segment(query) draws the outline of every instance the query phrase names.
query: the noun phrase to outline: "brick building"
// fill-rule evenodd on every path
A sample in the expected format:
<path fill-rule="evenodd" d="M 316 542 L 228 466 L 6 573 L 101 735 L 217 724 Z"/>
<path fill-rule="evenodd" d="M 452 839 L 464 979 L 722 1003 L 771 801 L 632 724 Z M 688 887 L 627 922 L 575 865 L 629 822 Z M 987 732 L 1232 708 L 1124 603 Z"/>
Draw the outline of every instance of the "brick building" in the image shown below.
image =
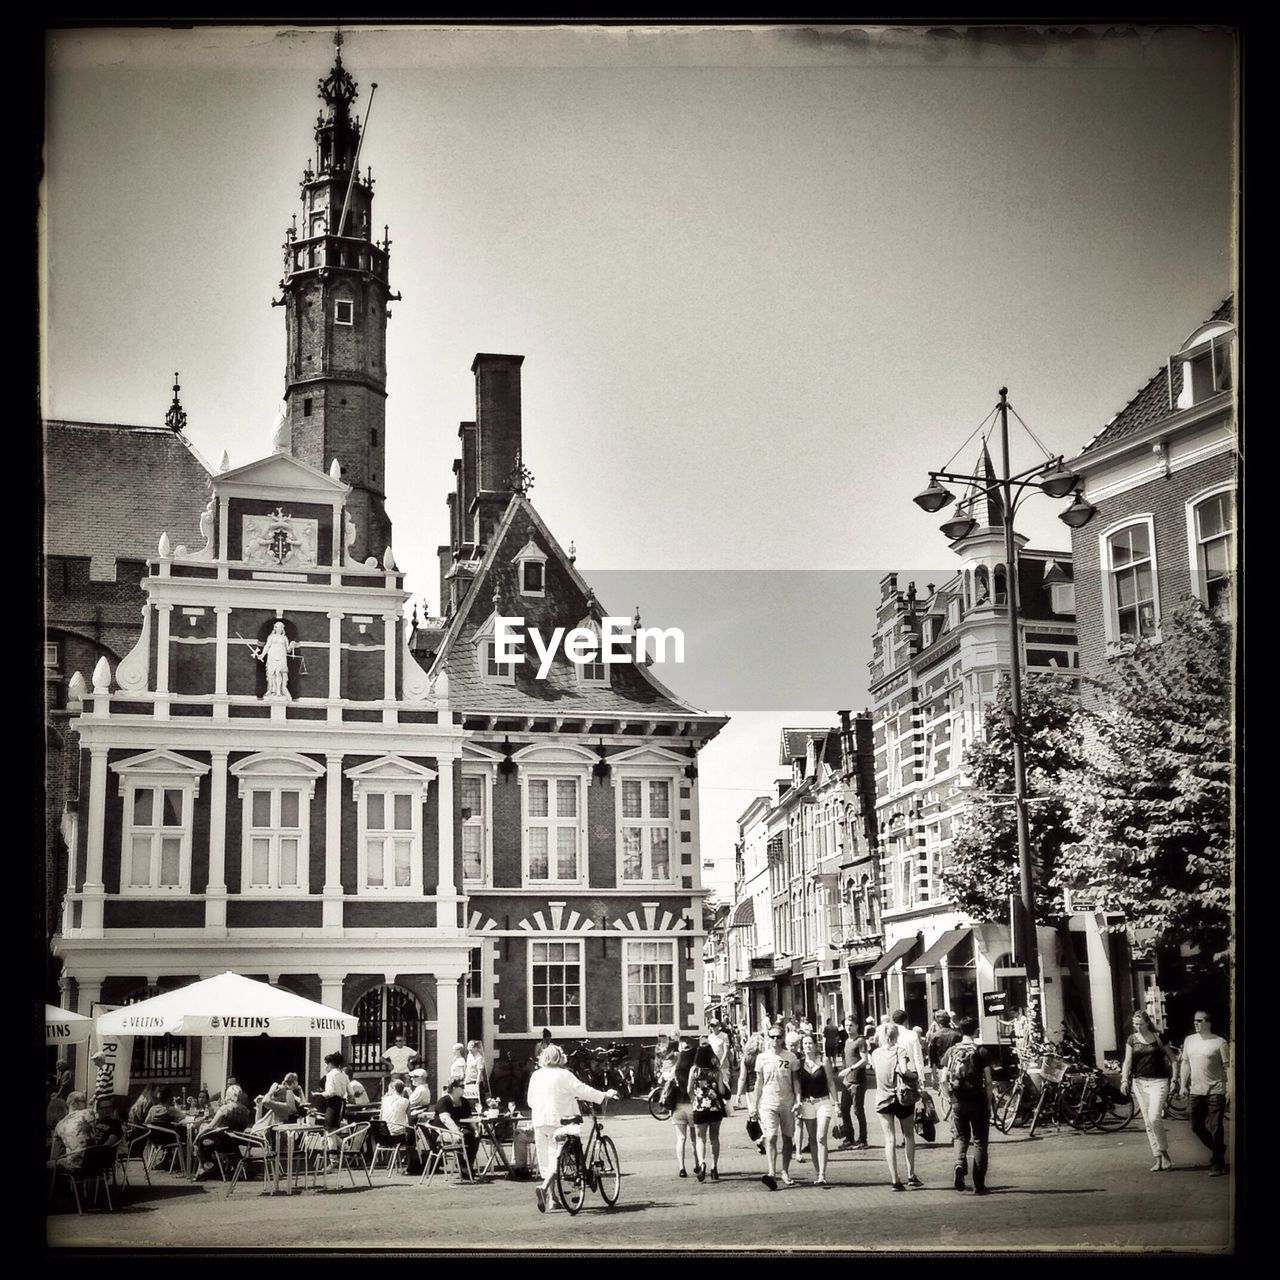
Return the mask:
<path fill-rule="evenodd" d="M 966 746 L 981 734 L 984 716 L 1009 665 L 1008 597 L 1004 559 L 1004 512 L 998 495 L 990 491 L 970 509 L 977 523 L 967 536 L 951 544 L 961 564 L 955 576 L 919 595 L 914 583 L 900 591 L 897 573 L 883 577 L 870 667 L 885 954 L 865 975 L 882 983 L 885 1005 L 905 1008 L 912 1024 L 926 1025 L 937 1008 L 979 1017 L 982 993 L 1003 989 L 1014 1004 L 1025 1008 L 1025 974 L 1012 960 L 1008 923 L 971 922 L 946 895 L 942 879 L 955 826 L 965 808 L 963 757 Z M 1017 534 L 1020 661 L 1024 671 L 1064 673 L 1078 668 L 1071 556 L 1032 548 Z M 1039 929 L 1046 1025 L 1056 1028 L 1062 1021 L 1067 995 L 1079 1003 L 1081 980 L 1071 943 L 1061 941 L 1052 929 Z M 995 475 L 984 444 L 975 474 Z M 995 1041 L 995 1019 L 982 1017 L 983 1035 Z"/>
<path fill-rule="evenodd" d="M 75 793 L 68 792 L 67 725 L 67 686 L 73 672 L 91 672 L 103 656 L 114 666 L 135 645 L 141 625 L 147 557 L 155 550 L 155 536 L 137 523 L 138 509 L 150 503 L 159 526 L 171 530 L 175 543 L 197 544 L 199 512 L 209 492 L 209 471 L 171 411 L 172 428 L 53 420 L 44 422 L 43 455 L 45 509 L 43 575 L 45 614 L 44 680 L 46 713 L 44 926 L 47 937 L 55 931 L 65 882 L 66 861 L 61 832 L 63 812 Z M 104 474 L 113 477 L 110 485 L 102 484 Z"/>
<path fill-rule="evenodd" d="M 447 505 L 450 541 L 439 549 L 443 617 L 428 620 L 416 631 L 414 649 L 437 680 L 447 681 L 450 702 L 467 733 L 461 764 L 463 884 L 474 942 L 466 999 L 467 1032 L 522 1062 L 546 1028 L 558 1037 L 651 1044 L 658 1034 L 702 1022 L 703 889 L 700 880 L 697 754 L 726 721 L 689 706 L 657 680 L 648 661 L 599 662 L 603 611 L 589 586 L 533 506 L 522 458 L 521 355 L 480 354 L 475 357 L 476 418 L 459 427 L 460 452 Z M 560 647 L 544 679 L 537 679 L 536 662 L 503 663 L 495 651 L 497 617 L 517 618 L 549 639 L 557 627 L 586 629 L 598 640 L 594 659 L 571 661 Z"/>
<path fill-rule="evenodd" d="M 1113 657 L 1138 637 L 1159 638 L 1161 617 L 1188 595 L 1230 614 L 1234 610 L 1236 584 L 1236 493 L 1239 482 L 1235 388 L 1237 384 L 1234 298 L 1229 298 L 1174 351 L 1135 396 L 1067 465 L 1084 479 L 1083 496 L 1098 509 L 1090 524 L 1072 533 L 1081 670 L 1092 677 L 1105 674 Z M 1088 931 L 1092 971 L 1114 971 L 1113 983 L 1094 983 L 1095 1024 L 1100 1035 L 1109 1027 L 1114 1048 L 1134 1006 L 1150 1008 L 1160 1025 L 1189 1025 L 1190 1008 L 1167 1011 L 1155 968 L 1130 961 L 1130 940 L 1124 932 L 1106 932 L 1091 911 L 1079 913 Z M 1225 1026 L 1225 1004 L 1214 1023 Z"/>

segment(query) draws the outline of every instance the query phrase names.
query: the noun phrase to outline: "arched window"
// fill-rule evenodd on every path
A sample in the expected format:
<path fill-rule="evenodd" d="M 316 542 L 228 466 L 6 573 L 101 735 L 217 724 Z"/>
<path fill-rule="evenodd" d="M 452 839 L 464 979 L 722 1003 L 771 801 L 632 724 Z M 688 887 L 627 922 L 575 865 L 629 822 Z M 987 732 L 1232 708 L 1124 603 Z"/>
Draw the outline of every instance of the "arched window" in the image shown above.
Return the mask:
<path fill-rule="evenodd" d="M 995 589 L 994 602 L 997 606 L 1007 603 L 1006 578 L 1006 570 L 1004 565 L 997 565 L 994 570 L 994 577 Z"/>
<path fill-rule="evenodd" d="M 189 1077 L 189 1041 L 187 1037 L 177 1037 L 166 1034 L 162 1036 L 134 1036 L 130 1070 L 131 1081 L 187 1081 Z M 137 989 L 121 1003 L 127 1005 L 135 1004 L 161 994 L 160 986 L 152 984 Z"/>
<path fill-rule="evenodd" d="M 966 569 L 964 573 L 963 590 L 963 598 L 964 608 L 967 610 L 972 607 L 973 601 L 973 585 L 972 572 Z"/>
<path fill-rule="evenodd" d="M 380 1074 L 382 1055 L 398 1034 L 403 1035 L 408 1046 L 425 1058 L 426 1048 L 425 1023 L 427 1016 L 420 1002 L 411 991 L 397 985 L 382 985 L 367 992 L 357 1001 L 353 1012 L 360 1023 L 352 1047 L 352 1067 L 356 1073 Z"/>
<path fill-rule="evenodd" d="M 976 569 L 975 582 L 975 593 L 973 602 L 975 606 L 986 603 L 990 600 L 990 582 L 987 567 L 981 565 Z"/>

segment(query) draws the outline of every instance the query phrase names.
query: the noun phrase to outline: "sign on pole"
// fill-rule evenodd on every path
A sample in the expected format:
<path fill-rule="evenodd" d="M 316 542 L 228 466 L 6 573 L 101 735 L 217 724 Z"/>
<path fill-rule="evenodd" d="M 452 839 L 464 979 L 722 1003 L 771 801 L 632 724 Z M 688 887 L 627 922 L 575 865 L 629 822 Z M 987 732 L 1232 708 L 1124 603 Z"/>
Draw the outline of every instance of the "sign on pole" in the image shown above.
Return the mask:
<path fill-rule="evenodd" d="M 91 1100 L 95 1095 L 102 1094 L 129 1096 L 133 1037 L 129 1036 L 100 1036 L 96 1033 L 90 1042 L 93 1052 L 104 1054 L 104 1060 L 90 1066 L 90 1076 L 87 1082 L 87 1089 Z M 90 1012 L 94 1017 L 121 1007 L 113 1004 L 102 1004 L 93 1002 Z"/>

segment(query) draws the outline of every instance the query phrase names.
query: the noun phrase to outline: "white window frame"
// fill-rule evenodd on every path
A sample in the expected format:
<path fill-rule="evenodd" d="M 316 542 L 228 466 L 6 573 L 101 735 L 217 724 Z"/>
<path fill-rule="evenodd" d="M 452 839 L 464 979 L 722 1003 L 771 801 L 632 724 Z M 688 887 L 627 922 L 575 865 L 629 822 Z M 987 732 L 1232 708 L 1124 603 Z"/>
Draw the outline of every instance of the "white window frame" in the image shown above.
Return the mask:
<path fill-rule="evenodd" d="M 589 873 L 587 806 L 591 769 L 597 761 L 596 753 L 571 745 L 558 746 L 534 744 L 515 753 L 512 758 L 517 763 L 521 796 L 521 882 L 524 887 L 560 887 L 587 884 Z M 530 874 L 531 832 L 533 823 L 546 824 L 550 830 L 570 822 L 555 817 L 557 782 L 572 779 L 577 789 L 576 829 L 578 834 L 577 877 L 563 879 L 555 874 L 557 868 L 556 848 L 548 836 L 548 877 L 533 878 Z M 532 818 L 529 812 L 529 784 L 533 780 L 548 781 L 549 816 Z"/>
<path fill-rule="evenodd" d="M 585 949 L 582 939 L 550 935 L 543 937 L 530 937 L 527 971 L 527 995 L 528 1025 L 532 1035 L 544 1027 L 563 1034 L 586 1035 L 586 1010 Z M 576 949 L 577 953 L 579 1004 L 580 1021 L 572 1024 L 558 1024 L 550 1021 L 534 1019 L 534 972 L 537 946 L 546 944 L 561 945 Z"/>
<path fill-rule="evenodd" d="M 245 897 L 303 897 L 309 894 L 310 869 L 309 864 L 311 811 L 310 802 L 314 797 L 317 778 L 325 773 L 323 766 L 305 756 L 284 752 L 264 752 L 239 760 L 228 771 L 237 778 L 239 795 L 242 801 L 241 860 L 241 894 Z M 285 791 L 299 791 L 298 862 L 298 884 L 281 887 L 279 883 L 280 794 Z M 252 826 L 252 796 L 255 791 L 270 792 L 273 827 L 255 829 L 271 831 L 270 885 L 251 885 Z"/>
<path fill-rule="evenodd" d="M 603 643 L 599 624 L 590 615 L 578 623 L 576 627 L 592 632 L 597 638 L 596 662 L 573 662 L 577 681 L 580 686 L 599 687 L 609 686 L 610 682 L 608 665 L 603 662 Z M 598 669 L 599 674 L 587 674 Z"/>
<path fill-rule="evenodd" d="M 358 815 L 357 872 L 357 894 L 383 899 L 404 899 L 421 897 L 423 892 L 423 809 L 431 783 L 437 776 L 437 771 L 393 755 L 388 755 L 344 771 L 346 778 L 351 781 Z M 382 827 L 371 832 L 368 820 L 368 798 L 375 794 L 384 796 L 384 819 L 394 812 L 394 796 L 407 794 L 410 798 L 410 881 L 407 886 L 388 883 L 378 886 L 368 884 L 368 840 L 382 836 L 384 843 L 384 881 L 390 869 L 394 878 L 394 842 L 396 833 L 393 827 Z M 387 858 L 388 845 L 392 850 L 392 859 Z"/>
<path fill-rule="evenodd" d="M 663 748 L 646 746 L 617 753 L 609 757 L 615 805 L 615 874 L 617 887 L 658 885 L 671 886 L 681 884 L 681 846 L 679 834 L 680 779 L 689 760 Z M 652 873 L 647 839 L 642 839 L 642 865 L 645 874 L 637 880 L 624 877 L 624 850 L 623 827 L 638 825 L 645 829 L 666 826 L 669 842 L 669 870 L 666 878 L 655 878 Z M 645 817 L 637 820 L 623 819 L 623 779 L 641 782 L 642 812 L 647 812 L 649 800 L 648 781 L 668 781 L 670 795 L 669 816 L 665 823 Z"/>
<path fill-rule="evenodd" d="M 468 875 L 466 869 L 465 852 L 463 860 L 463 882 L 468 885 L 488 884 L 492 880 L 492 851 L 493 835 L 492 812 L 495 763 L 470 763 L 467 758 L 469 753 L 465 747 L 462 771 L 462 778 L 479 778 L 482 784 L 484 811 L 477 825 L 474 818 L 459 818 L 463 827 L 479 825 L 481 829 L 481 873 L 478 878 Z M 460 802 L 462 790 L 460 786 Z"/>
<path fill-rule="evenodd" d="M 1111 538 L 1129 528 L 1143 524 L 1148 531 L 1155 628 L 1153 635 L 1145 638 L 1159 643 L 1161 637 L 1161 610 L 1158 551 L 1153 513 L 1141 513 L 1128 516 L 1114 523 L 1099 533 L 1099 564 L 1102 578 L 1104 634 L 1108 655 L 1134 642 L 1120 635 L 1111 553 Z"/>
<path fill-rule="evenodd" d="M 513 663 L 506 667 L 499 666 L 498 673 L 490 673 L 489 663 L 494 651 L 496 640 L 494 635 L 497 615 L 495 610 L 476 633 L 473 640 L 476 650 L 478 675 L 484 681 L 497 684 L 514 685 L 516 664 Z"/>
<path fill-rule="evenodd" d="M 43 664 L 46 672 L 56 672 L 60 666 L 60 647 L 58 643 L 45 641 L 44 646 L 44 657 Z"/>
<path fill-rule="evenodd" d="M 124 803 L 120 851 L 119 892 L 122 897 L 170 897 L 190 894 L 194 806 L 199 794 L 200 778 L 210 771 L 210 767 L 170 751 L 156 750 L 118 762 L 110 767 L 118 774 L 118 792 Z M 132 860 L 134 797 L 140 788 L 160 792 L 159 804 L 163 805 L 163 790 L 179 790 L 183 797 L 182 821 L 180 827 L 166 828 L 150 825 L 141 833 L 152 839 L 150 884 L 141 886 L 129 884 L 129 877 Z M 166 830 L 180 833 L 179 868 L 178 884 L 172 886 L 161 886 L 157 883 L 159 876 L 160 842 Z"/>
<path fill-rule="evenodd" d="M 680 990 L 679 945 L 677 938 L 638 938 L 624 940 L 622 963 L 622 1028 L 625 1033 L 656 1033 L 679 1025 Z M 671 1016 L 653 1023 L 633 1022 L 630 1017 L 630 983 L 629 968 L 632 949 L 642 947 L 646 944 L 669 947 L 671 952 L 671 973 L 672 1009 Z"/>
<path fill-rule="evenodd" d="M 354 326 L 355 304 L 354 300 L 335 298 L 334 323 L 346 327 Z M 344 306 L 350 309 L 350 318 L 343 320 L 341 310 Z"/>
<path fill-rule="evenodd" d="M 546 569 L 548 557 L 532 538 L 532 531 L 529 539 L 512 560 L 517 569 L 517 582 L 520 595 L 529 598 L 545 598 L 547 577 Z M 537 589 L 527 587 L 525 579 L 525 566 L 530 563 L 538 563 L 541 570 L 541 587 Z"/>
<path fill-rule="evenodd" d="M 1233 555 L 1230 577 L 1235 578 L 1239 514 L 1235 494 L 1237 485 L 1232 481 L 1227 481 L 1201 491 L 1188 500 L 1185 505 L 1185 513 L 1192 593 L 1207 607 L 1209 603 L 1207 596 L 1207 582 L 1200 558 L 1201 543 L 1196 512 L 1199 506 L 1210 499 L 1225 493 L 1231 498 L 1232 525 L 1230 539 Z"/>

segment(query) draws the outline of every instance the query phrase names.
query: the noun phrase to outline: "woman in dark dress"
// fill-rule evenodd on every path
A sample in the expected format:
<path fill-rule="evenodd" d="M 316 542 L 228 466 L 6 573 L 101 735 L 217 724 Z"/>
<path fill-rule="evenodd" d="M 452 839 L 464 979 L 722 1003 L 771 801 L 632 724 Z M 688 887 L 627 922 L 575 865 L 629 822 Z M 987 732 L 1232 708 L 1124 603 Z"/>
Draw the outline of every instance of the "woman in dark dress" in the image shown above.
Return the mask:
<path fill-rule="evenodd" d="M 712 1182 L 719 1182 L 718 1169 L 720 1125 L 725 1115 L 725 1104 L 722 1092 L 721 1064 L 709 1044 L 701 1044 L 695 1052 L 693 1064 L 687 1079 L 687 1091 L 690 1097 L 695 1138 L 695 1175 L 701 1183 L 709 1173 Z M 710 1166 L 708 1170 L 708 1147 L 710 1151 Z"/>
<path fill-rule="evenodd" d="M 1150 1172 L 1160 1172 L 1173 1167 L 1167 1148 L 1167 1138 L 1163 1117 L 1170 1090 L 1170 1082 L 1176 1059 L 1173 1051 L 1162 1039 L 1149 1016 L 1139 1009 L 1132 1017 L 1133 1032 L 1127 1040 L 1121 1076 L 1121 1090 L 1131 1094 L 1142 1116 L 1152 1153 L 1156 1160 Z"/>

